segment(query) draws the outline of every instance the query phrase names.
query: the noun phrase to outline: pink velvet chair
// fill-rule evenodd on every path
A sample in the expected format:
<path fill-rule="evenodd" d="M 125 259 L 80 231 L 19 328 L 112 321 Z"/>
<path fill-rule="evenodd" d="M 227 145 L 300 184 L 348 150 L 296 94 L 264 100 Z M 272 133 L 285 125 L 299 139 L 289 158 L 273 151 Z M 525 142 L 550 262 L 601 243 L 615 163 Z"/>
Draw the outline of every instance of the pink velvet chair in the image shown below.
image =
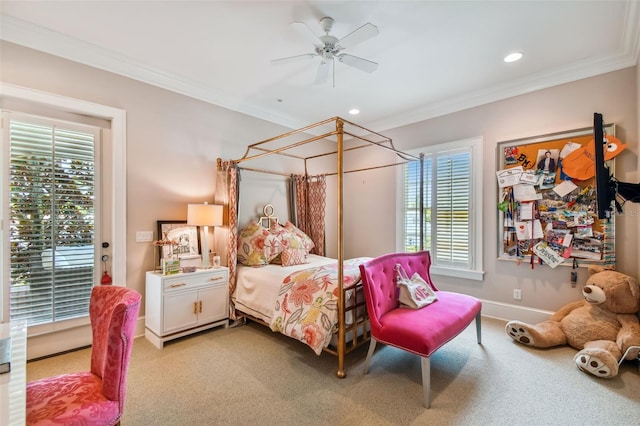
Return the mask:
<path fill-rule="evenodd" d="M 91 371 L 67 374 L 30 382 L 27 386 L 26 405 L 27 425 L 114 425 L 119 424 L 125 402 L 127 373 L 141 300 L 141 295 L 134 290 L 110 285 L 93 287 L 89 307 L 92 331 Z"/>
<path fill-rule="evenodd" d="M 429 272 L 431 262 L 429 251 L 413 253 L 397 253 L 387 254 L 371 260 L 360 266 L 362 281 L 370 321 L 371 339 L 364 369 L 366 375 L 377 341 L 419 355 L 421 360 L 424 406 L 430 408 L 430 356 L 438 349 L 462 332 L 475 318 L 478 344 L 481 344 L 481 302 L 476 298 L 462 294 L 438 290 L 432 281 Z M 400 306 L 398 300 L 398 289 L 396 285 L 396 264 L 401 265 L 410 277 L 416 272 L 437 292 L 438 300 L 420 309 L 412 309 Z"/>

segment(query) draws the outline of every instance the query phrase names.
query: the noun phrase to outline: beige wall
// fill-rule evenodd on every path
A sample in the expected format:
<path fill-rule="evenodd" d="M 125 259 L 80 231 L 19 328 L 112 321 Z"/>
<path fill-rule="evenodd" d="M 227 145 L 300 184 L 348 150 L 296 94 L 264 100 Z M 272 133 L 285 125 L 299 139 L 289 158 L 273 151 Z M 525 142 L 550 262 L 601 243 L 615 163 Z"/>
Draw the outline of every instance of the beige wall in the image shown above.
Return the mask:
<path fill-rule="evenodd" d="M 484 138 L 483 207 L 483 241 L 485 280 L 480 282 L 442 277 L 435 277 L 442 288 L 472 294 L 496 305 L 505 304 L 545 311 L 555 310 L 566 303 L 581 298 L 580 287 L 572 288 L 569 284 L 571 268 L 566 267 L 551 268 L 537 265 L 533 271 L 528 265 L 496 260 L 498 254 L 497 213 L 497 186 L 495 180 L 496 156 L 496 143 L 503 141 L 592 126 L 594 112 L 603 113 L 606 123 L 616 123 L 616 133 L 629 147 L 616 158 L 616 177 L 623 181 L 638 182 L 638 110 L 637 69 L 634 67 L 508 99 L 384 132 L 388 136 L 392 137 L 397 146 L 404 149 L 480 136 Z M 371 204 L 362 211 L 376 212 L 363 220 L 370 225 L 370 236 L 348 242 L 348 253 L 376 255 L 394 250 L 394 232 L 385 223 L 395 218 L 395 207 L 384 198 L 378 199 L 374 211 Z M 640 278 L 638 255 L 640 204 L 627 203 L 623 214 L 616 216 L 616 235 L 617 269 Z M 368 188 L 362 178 L 350 189 L 360 191 L 375 191 L 383 194 L 392 193 L 395 184 L 382 178 L 370 175 L 372 186 Z M 514 288 L 522 289 L 522 301 L 515 301 L 512 297 Z M 584 268 L 580 268 L 578 283 L 584 283 L 588 275 Z M 354 251 L 350 250 L 351 245 L 359 248 Z"/>
<path fill-rule="evenodd" d="M 2 81 L 127 110 L 127 286 L 144 293 L 144 272 L 154 267 L 154 250 L 149 244 L 135 243 L 135 231 L 155 230 L 157 219 L 186 219 L 186 205 L 190 202 L 213 201 L 216 157 L 236 158 L 242 155 L 247 144 L 284 132 L 283 127 L 116 75 L 8 43 L 2 41 Z M 603 113 L 606 121 L 617 124 L 618 135 L 630 146 L 618 159 L 616 175 L 622 180 L 638 181 L 638 103 L 640 96 L 638 69 L 631 68 L 467 110 L 385 132 L 402 149 L 478 136 L 484 137 L 484 235 L 483 239 L 485 280 L 481 282 L 436 277 L 442 288 L 473 294 L 494 305 L 517 303 L 512 298 L 513 288 L 522 288 L 522 299 L 516 306 L 536 310 L 549 311 L 580 297 L 579 289 L 568 286 L 570 268 L 552 269 L 538 265 L 533 271 L 526 266 L 497 260 L 497 236 L 495 168 L 496 142 L 590 126 L 594 111 Z M 390 170 L 349 175 L 345 180 L 345 187 L 353 194 L 345 199 L 346 256 L 376 255 L 395 250 L 395 172 Z M 619 270 L 640 277 L 638 257 L 638 205 L 627 205 L 625 213 L 616 218 Z M 264 202 L 279 202 L 284 195 L 282 190 L 269 186 L 253 192 L 263 200 L 245 201 L 252 215 Z M 584 282 L 587 272 L 580 269 L 579 281 Z M 328 203 L 329 212 L 335 212 L 335 204 Z"/>
<path fill-rule="evenodd" d="M 135 243 L 135 231 L 156 231 L 156 220 L 186 220 L 187 203 L 214 201 L 216 158 L 239 158 L 244 152 L 246 145 L 285 131 L 283 127 L 120 76 L 9 43 L 1 42 L 1 78 L 3 82 L 84 100 L 125 110 L 127 115 L 127 188 L 118 188 L 127 192 L 127 285 L 144 294 L 145 271 L 154 269 L 154 248 L 150 243 Z"/>

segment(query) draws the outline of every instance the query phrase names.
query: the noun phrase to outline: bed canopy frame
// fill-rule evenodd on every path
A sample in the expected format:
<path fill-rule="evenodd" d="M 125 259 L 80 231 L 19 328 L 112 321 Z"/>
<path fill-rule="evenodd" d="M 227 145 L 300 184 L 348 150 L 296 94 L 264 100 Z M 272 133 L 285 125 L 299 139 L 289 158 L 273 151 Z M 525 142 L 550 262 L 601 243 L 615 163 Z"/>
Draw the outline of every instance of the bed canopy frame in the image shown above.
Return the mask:
<path fill-rule="evenodd" d="M 218 171 L 222 171 L 225 166 L 232 166 L 240 170 L 279 175 L 289 177 L 293 174 L 267 168 L 257 168 L 240 165 L 275 155 L 287 157 L 294 162 L 303 161 L 303 175 L 308 178 L 310 161 L 335 156 L 335 170 L 319 174 L 337 177 L 337 248 L 339 297 L 338 308 L 337 349 L 326 348 L 325 350 L 338 357 L 338 368 L 336 375 L 341 378 L 346 377 L 344 365 L 345 355 L 361 345 L 369 341 L 368 315 L 364 315 L 362 324 L 354 319 L 352 325 L 347 325 L 345 319 L 344 277 L 343 271 L 344 260 L 344 174 L 404 165 L 411 161 L 422 161 L 421 157 L 416 156 L 397 150 L 390 138 L 339 117 L 333 117 L 328 119 L 249 145 L 241 158 L 227 161 L 217 158 Z M 345 170 L 345 153 L 362 150 L 372 148 L 393 153 L 393 161 L 389 161 L 389 154 L 384 158 L 377 158 L 376 164 Z M 304 153 L 297 152 L 301 147 L 318 141 L 325 141 L 319 151 L 310 154 L 309 147 L 305 147 Z M 236 229 L 229 233 L 229 248 L 236 244 Z M 235 287 L 235 267 L 230 274 L 230 286 Z M 352 342 L 347 344 L 346 338 L 348 331 L 352 331 Z M 228 208 L 230 215 L 235 213 L 237 222 L 237 204 L 235 209 Z M 358 337 L 357 329 L 362 326 L 362 334 Z"/>

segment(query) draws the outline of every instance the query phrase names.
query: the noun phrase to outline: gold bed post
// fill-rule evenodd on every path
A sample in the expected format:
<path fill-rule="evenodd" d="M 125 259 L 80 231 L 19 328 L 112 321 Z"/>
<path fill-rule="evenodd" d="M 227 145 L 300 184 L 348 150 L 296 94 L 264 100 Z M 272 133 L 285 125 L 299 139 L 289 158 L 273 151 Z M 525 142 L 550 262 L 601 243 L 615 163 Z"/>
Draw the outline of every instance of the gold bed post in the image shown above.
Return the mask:
<path fill-rule="evenodd" d="M 338 276 L 339 295 L 343 295 L 344 287 L 343 279 L 344 275 L 343 224 L 343 130 L 344 122 L 338 118 L 336 122 L 337 138 L 337 169 L 338 203 Z M 342 378 L 347 377 L 344 366 L 346 345 L 345 340 L 345 323 L 344 319 L 345 315 L 344 297 L 340 296 L 338 299 L 339 328 L 338 326 L 338 366 L 337 377 Z"/>

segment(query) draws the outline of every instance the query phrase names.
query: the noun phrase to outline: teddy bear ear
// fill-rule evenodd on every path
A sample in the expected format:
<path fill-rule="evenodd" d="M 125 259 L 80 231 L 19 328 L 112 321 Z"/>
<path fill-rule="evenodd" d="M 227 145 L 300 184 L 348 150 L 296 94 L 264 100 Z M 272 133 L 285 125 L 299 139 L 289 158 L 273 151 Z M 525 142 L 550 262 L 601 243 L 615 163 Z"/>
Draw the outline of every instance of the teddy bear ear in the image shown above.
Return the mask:
<path fill-rule="evenodd" d="M 588 268 L 589 275 L 593 275 L 600 272 L 607 270 L 609 270 L 601 265 L 590 265 Z"/>

